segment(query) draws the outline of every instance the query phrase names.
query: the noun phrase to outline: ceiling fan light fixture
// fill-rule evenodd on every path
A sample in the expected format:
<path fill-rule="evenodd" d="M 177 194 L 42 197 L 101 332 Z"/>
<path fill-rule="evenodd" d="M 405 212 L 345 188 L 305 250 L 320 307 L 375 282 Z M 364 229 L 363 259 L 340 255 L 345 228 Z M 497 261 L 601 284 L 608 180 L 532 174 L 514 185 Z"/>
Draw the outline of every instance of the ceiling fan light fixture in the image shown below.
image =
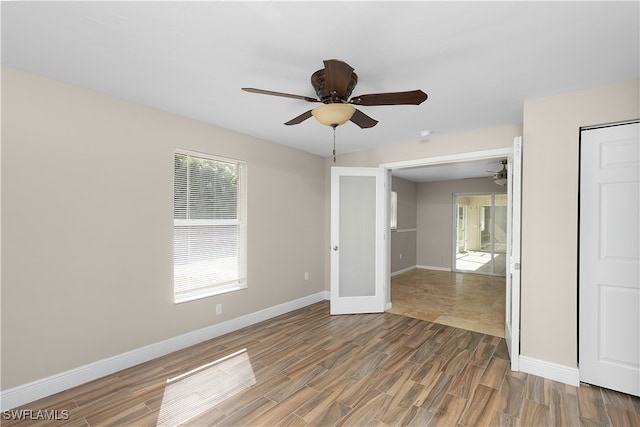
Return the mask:
<path fill-rule="evenodd" d="M 350 120 L 355 112 L 355 108 L 352 105 L 340 103 L 332 103 L 328 104 L 324 104 L 313 109 L 311 113 L 316 119 L 320 123 L 327 126 L 335 127 L 343 124 Z"/>

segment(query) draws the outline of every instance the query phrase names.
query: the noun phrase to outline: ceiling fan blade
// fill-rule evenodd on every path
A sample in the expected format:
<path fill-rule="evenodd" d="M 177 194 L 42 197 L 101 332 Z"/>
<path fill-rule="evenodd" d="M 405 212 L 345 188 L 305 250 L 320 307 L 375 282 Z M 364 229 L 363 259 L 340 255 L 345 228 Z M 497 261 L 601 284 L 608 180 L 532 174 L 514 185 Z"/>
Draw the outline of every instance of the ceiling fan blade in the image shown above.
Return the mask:
<path fill-rule="evenodd" d="M 272 91 L 253 88 L 242 88 L 243 91 L 254 93 L 291 98 L 303 100 L 309 102 L 320 102 L 319 100 L 310 97 L 299 95 L 285 93 Z"/>
<path fill-rule="evenodd" d="M 381 93 L 375 94 L 368 94 L 355 96 L 348 102 L 352 104 L 367 106 L 390 105 L 419 105 L 427 99 L 427 94 L 420 90 L 412 90 L 414 91 Z"/>
<path fill-rule="evenodd" d="M 294 125 L 298 124 L 311 117 L 312 115 L 311 109 L 294 118 L 283 124 L 290 126 L 288 125 Z"/>
<path fill-rule="evenodd" d="M 376 125 L 378 121 L 372 118 L 367 115 L 356 109 L 353 115 L 350 120 L 361 128 L 370 128 Z"/>
<path fill-rule="evenodd" d="M 325 88 L 330 94 L 334 92 L 340 97 L 345 98 L 354 68 L 342 61 L 331 59 L 329 60 L 324 60 L 325 70 Z"/>

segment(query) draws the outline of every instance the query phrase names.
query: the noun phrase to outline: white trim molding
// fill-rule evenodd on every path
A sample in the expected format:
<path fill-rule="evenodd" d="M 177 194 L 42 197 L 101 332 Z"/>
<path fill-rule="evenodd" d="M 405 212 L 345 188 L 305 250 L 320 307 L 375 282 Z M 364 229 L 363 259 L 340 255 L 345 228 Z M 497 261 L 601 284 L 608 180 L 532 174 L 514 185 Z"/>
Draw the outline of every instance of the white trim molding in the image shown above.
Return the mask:
<path fill-rule="evenodd" d="M 452 270 L 451 268 L 441 267 L 431 266 L 417 265 L 416 267 L 420 269 L 434 270 L 439 271 L 451 272 Z"/>
<path fill-rule="evenodd" d="M 404 273 L 414 270 L 418 267 L 414 265 L 403 269 L 392 272 L 390 276 L 393 277 L 397 276 Z"/>
<path fill-rule="evenodd" d="M 512 153 L 512 147 L 504 148 L 472 152 L 468 152 L 436 157 L 432 157 L 412 160 L 384 163 L 380 164 L 379 166 L 386 169 L 397 169 L 430 165 L 449 163 L 463 162 L 464 161 L 488 159 L 507 156 Z"/>
<path fill-rule="evenodd" d="M 519 355 L 519 370 L 526 373 L 535 375 L 574 386 L 579 386 L 580 382 L 579 369 L 553 363 L 525 356 Z"/>
<path fill-rule="evenodd" d="M 323 291 L 223 322 L 190 332 L 118 355 L 101 360 L 0 392 L 0 411 L 8 410 L 34 401 L 105 376 L 190 346 L 243 328 L 318 302 L 329 299 L 329 292 Z"/>

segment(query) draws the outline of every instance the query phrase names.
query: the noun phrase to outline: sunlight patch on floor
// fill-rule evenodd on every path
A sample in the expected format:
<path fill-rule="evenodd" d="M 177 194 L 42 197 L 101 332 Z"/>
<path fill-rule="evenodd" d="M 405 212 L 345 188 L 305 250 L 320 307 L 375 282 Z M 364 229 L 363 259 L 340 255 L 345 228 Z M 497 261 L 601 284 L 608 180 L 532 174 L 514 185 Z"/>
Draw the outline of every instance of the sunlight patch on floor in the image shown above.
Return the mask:
<path fill-rule="evenodd" d="M 213 408 L 220 403 L 255 384 L 256 380 L 246 349 L 244 349 L 214 361 L 167 380 L 157 422 L 158 425 L 176 425 L 187 421 L 195 416 Z"/>
<path fill-rule="evenodd" d="M 456 268 L 459 270 L 472 271 L 476 271 L 482 268 L 491 263 L 491 257 L 492 257 L 490 252 L 468 252 L 464 253 L 460 253 L 456 254 Z"/>

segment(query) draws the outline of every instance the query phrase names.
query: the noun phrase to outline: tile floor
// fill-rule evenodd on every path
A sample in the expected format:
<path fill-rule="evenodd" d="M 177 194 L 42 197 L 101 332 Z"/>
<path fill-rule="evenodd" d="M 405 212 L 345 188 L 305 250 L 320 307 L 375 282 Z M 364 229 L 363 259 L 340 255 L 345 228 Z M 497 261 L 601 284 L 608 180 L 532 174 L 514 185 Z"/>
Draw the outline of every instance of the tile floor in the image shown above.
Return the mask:
<path fill-rule="evenodd" d="M 505 307 L 505 278 L 501 277 L 467 273 L 459 273 L 421 269 L 417 269 L 392 278 L 391 289 L 392 308 L 386 311 L 393 313 L 500 337 L 504 337 Z"/>

